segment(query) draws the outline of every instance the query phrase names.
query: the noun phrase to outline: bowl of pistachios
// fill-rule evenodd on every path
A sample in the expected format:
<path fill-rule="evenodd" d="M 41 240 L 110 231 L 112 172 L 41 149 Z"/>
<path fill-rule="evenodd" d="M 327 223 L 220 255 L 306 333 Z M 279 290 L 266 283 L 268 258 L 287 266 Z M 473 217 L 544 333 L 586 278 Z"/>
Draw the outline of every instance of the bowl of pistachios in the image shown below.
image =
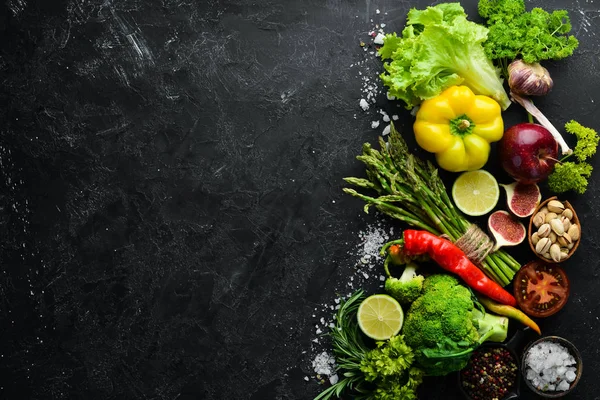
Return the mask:
<path fill-rule="evenodd" d="M 579 246 L 581 235 L 581 228 L 580 221 L 574 209 L 568 201 L 561 201 L 555 196 L 540 203 L 532 215 L 529 222 L 528 235 L 529 243 L 532 250 L 538 257 L 544 261 L 557 263 L 565 261 L 571 257 Z"/>

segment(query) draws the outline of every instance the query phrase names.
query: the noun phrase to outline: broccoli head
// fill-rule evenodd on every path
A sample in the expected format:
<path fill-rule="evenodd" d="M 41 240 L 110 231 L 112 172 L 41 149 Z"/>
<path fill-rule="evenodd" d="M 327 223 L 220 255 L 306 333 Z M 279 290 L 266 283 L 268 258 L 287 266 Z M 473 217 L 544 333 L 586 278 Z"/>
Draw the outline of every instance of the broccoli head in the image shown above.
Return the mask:
<path fill-rule="evenodd" d="M 423 286 L 424 278 L 422 275 L 418 275 L 416 271 L 418 267 L 414 262 L 409 262 L 405 267 L 404 271 L 400 278 L 393 278 L 390 274 L 386 264 L 385 269 L 388 276 L 385 282 L 385 291 L 402 304 L 408 304 L 412 302 L 420 296 Z"/>
<path fill-rule="evenodd" d="M 424 370 L 427 375 L 445 375 L 451 372 L 459 370 L 465 367 L 473 350 L 485 341 L 504 341 L 507 335 L 508 319 L 487 313 L 468 288 L 460 284 L 458 280 L 451 275 L 437 274 L 424 279 L 422 293 L 411 305 L 406 315 L 403 328 L 403 333 L 406 343 L 416 351 L 416 363 Z"/>

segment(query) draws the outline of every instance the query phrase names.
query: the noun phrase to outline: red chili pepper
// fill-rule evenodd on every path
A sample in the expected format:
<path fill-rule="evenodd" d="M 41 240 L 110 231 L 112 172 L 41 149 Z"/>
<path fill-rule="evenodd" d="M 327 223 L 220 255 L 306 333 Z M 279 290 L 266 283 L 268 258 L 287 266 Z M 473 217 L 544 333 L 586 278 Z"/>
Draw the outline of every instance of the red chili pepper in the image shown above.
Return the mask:
<path fill-rule="evenodd" d="M 451 242 L 434 235 L 427 231 L 405 230 L 403 235 L 404 239 L 404 251 L 409 255 L 419 255 L 426 254 L 445 270 L 457 274 L 469 287 L 503 304 L 510 305 L 514 307 L 517 305 L 515 298 L 498 284 L 486 276 L 483 271 L 473 264 L 466 256 L 463 251 Z"/>

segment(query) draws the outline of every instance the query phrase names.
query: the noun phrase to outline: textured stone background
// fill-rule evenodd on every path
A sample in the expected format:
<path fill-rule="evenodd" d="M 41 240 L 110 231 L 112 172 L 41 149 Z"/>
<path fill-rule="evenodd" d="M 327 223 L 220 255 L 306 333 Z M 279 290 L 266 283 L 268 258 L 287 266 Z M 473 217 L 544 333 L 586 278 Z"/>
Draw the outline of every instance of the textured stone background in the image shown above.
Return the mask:
<path fill-rule="evenodd" d="M 377 105 L 364 113 L 357 104 L 363 95 L 359 72 L 375 78 L 381 63 L 357 45 L 379 21 L 387 24 L 386 31 L 400 30 L 409 7 L 429 5 L 430 1 L 310 0 L 304 1 L 192 0 L 6 0 L 0 7 L 0 82 L 0 263 L 0 398 L 13 399 L 312 399 L 320 390 L 309 362 L 327 346 L 314 330 L 320 319 L 332 317 L 323 307 L 348 290 L 349 276 L 355 276 L 362 233 L 379 222 L 382 230 L 401 227 L 378 216 L 364 216 L 361 203 L 342 194 L 342 177 L 362 174 L 361 166 L 354 158 L 364 141 L 374 142 L 381 129 L 370 128 L 379 108 L 400 116 L 398 128 L 410 133 L 411 115 L 380 94 Z M 545 332 L 570 338 L 585 355 L 585 373 L 573 399 L 598 398 L 598 260 L 598 171 L 587 194 L 572 199 L 584 223 L 582 246 L 567 266 L 573 289 L 567 308 L 541 324 Z M 548 66 L 555 80 L 555 91 L 537 103 L 559 126 L 571 118 L 600 129 L 595 103 L 600 101 L 598 28 L 600 2 L 530 1 L 528 5 L 570 9 L 575 33 L 582 43 L 575 57 Z M 453 378 L 426 380 L 421 398 L 440 399 L 459 398 Z M 525 118 L 515 106 L 507 115 L 507 124 Z M 371 278 L 364 288 L 377 291 L 377 279 Z M 475 0 L 462 3 L 475 16 Z"/>

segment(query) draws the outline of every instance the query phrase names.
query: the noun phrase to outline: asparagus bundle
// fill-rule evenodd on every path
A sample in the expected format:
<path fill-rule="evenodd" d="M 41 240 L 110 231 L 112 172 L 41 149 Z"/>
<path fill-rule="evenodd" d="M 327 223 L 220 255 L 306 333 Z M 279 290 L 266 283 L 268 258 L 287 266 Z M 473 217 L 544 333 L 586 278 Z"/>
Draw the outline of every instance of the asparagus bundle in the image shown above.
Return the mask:
<path fill-rule="evenodd" d="M 371 207 L 375 207 L 381 212 L 415 227 L 439 235 L 446 234 L 453 242 L 462 237 L 472 225 L 461 212 L 456 209 L 449 197 L 437 170 L 431 162 L 424 162 L 410 153 L 406 143 L 392 124 L 388 143 L 379 137 L 381 150 L 374 150 L 368 142 L 363 145 L 363 153 L 356 158 L 365 164 L 367 179 L 350 177 L 345 179 L 346 182 L 361 189 L 368 189 L 377 192 L 377 197 L 368 196 L 350 188 L 343 188 L 345 192 L 366 201 L 365 212 Z M 487 255 L 479 265 L 488 276 L 503 286 L 510 283 L 520 265 L 515 259 L 501 249 Z"/>

